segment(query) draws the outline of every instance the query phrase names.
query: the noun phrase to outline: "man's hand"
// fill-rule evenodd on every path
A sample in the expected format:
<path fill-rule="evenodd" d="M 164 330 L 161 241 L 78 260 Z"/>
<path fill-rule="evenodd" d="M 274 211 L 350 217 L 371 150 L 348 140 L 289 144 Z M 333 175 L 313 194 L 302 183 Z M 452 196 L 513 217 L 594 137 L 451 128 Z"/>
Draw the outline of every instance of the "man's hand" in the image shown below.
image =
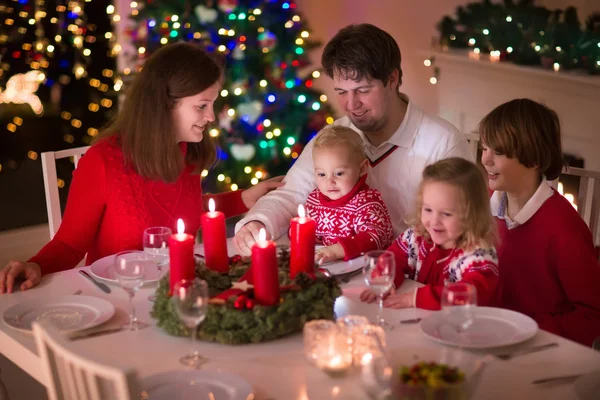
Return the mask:
<path fill-rule="evenodd" d="M 270 191 L 278 188 L 285 185 L 285 183 L 281 182 L 284 176 L 278 176 L 266 180 L 259 183 L 243 191 L 241 195 L 243 203 L 248 209 L 252 208 L 257 201 L 264 195 Z"/>
<path fill-rule="evenodd" d="M 11 261 L 0 271 L 0 294 L 7 293 L 12 293 L 16 278 L 24 278 L 26 281 L 21 284 L 20 289 L 25 290 L 29 289 L 39 284 L 41 279 L 41 269 L 38 264 L 29 262 Z"/>
<path fill-rule="evenodd" d="M 251 221 L 242 227 L 235 235 L 233 239 L 234 249 L 242 256 L 250 256 L 252 247 L 259 239 L 259 235 L 260 229 L 265 227 L 261 222 L 255 221 Z M 266 231 L 267 239 L 270 239 L 270 234 Z"/>

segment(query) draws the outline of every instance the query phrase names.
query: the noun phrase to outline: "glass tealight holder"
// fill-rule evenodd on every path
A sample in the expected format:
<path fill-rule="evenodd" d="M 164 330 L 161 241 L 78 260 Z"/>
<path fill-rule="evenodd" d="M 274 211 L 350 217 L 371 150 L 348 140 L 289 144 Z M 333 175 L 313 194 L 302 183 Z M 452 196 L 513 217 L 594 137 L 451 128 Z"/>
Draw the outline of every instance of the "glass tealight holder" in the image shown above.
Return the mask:
<path fill-rule="evenodd" d="M 367 326 L 370 325 L 368 318 L 358 315 L 350 315 L 338 318 L 336 321 L 337 324 L 340 329 L 347 334 L 347 342 L 349 351 L 353 354 L 355 336 L 360 335 L 362 330 Z"/>
<path fill-rule="evenodd" d="M 323 371 L 332 376 L 340 376 L 345 374 L 348 369 L 352 366 L 352 353 L 349 351 L 347 342 L 348 340 L 348 335 L 344 332 L 338 329 L 331 332 L 327 339 L 318 346 L 317 350 L 316 365 Z"/>
<path fill-rule="evenodd" d="M 304 346 L 304 351 L 306 359 L 315 365 L 319 355 L 320 347 L 327 341 L 329 337 L 337 333 L 338 328 L 334 322 L 329 320 L 314 320 L 306 323 L 303 328 Z"/>
<path fill-rule="evenodd" d="M 384 357 L 383 351 L 385 351 L 386 343 L 385 331 L 381 326 L 370 324 L 361 328 L 357 328 L 353 338 L 353 361 L 354 365 L 361 366 L 375 358 Z"/>

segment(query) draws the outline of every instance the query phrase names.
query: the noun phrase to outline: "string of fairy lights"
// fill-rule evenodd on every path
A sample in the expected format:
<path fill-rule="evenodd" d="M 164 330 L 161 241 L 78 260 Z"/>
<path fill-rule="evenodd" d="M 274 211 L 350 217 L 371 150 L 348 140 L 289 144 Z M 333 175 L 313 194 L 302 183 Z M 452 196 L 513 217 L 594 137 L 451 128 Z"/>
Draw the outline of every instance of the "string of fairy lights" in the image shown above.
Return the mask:
<path fill-rule="evenodd" d="M 52 2 L 43 0 L 13 0 L 11 5 L 0 5 L 0 22 L 5 25 L 0 34 L 0 45 L 7 47 L 13 43 L 12 52 L 3 54 L 0 65 L 0 85 L 0 103 L 29 104 L 37 117 L 44 116 L 44 107 L 36 93 L 40 86 L 46 86 L 50 92 L 50 101 L 60 105 L 60 117 L 69 125 L 61 139 L 69 144 L 75 143 L 75 135 L 82 136 L 82 144 L 89 144 L 98 133 L 96 126 L 85 126 L 83 114 L 67 102 L 61 102 L 62 89 L 71 83 L 72 79 L 84 81 L 97 90 L 97 101 L 91 100 L 86 109 L 93 114 L 103 109 L 111 109 L 114 105 L 112 91 L 119 91 L 123 83 L 121 78 L 110 68 L 103 69 L 101 77 L 94 77 L 89 73 L 94 45 L 99 40 L 115 41 L 111 32 L 99 32 L 98 25 L 89 22 L 85 9 L 91 0 L 73 0 Z M 12 108 L 20 115 L 15 115 L 5 128 L 15 135 L 22 129 L 27 118 L 21 108 Z M 34 160 L 38 159 L 38 152 L 32 149 L 27 152 L 28 159 Z M 116 57 L 118 52 L 113 44 L 109 57 Z M 28 72 L 16 73 L 17 65 L 21 68 L 29 68 Z M 57 183 L 60 188 L 64 187 L 65 181 L 59 178 Z M 14 43 L 20 44 L 20 48 L 15 48 Z"/>
<path fill-rule="evenodd" d="M 266 150 L 275 147 L 277 141 L 285 143 L 278 150 L 283 157 L 295 159 L 299 156 L 298 139 L 291 131 L 262 113 L 262 105 L 256 105 L 254 110 L 249 106 L 255 102 L 243 100 L 259 98 L 266 108 L 279 102 L 277 90 L 293 91 L 293 101 L 314 111 L 319 111 L 328 100 L 325 94 L 314 95 L 304 92 L 304 88 L 310 89 L 322 74 L 317 70 L 313 70 L 304 78 L 285 76 L 288 69 L 296 69 L 301 65 L 298 59 L 305 54 L 310 35 L 307 29 L 299 29 L 302 17 L 292 12 L 289 19 L 281 20 L 286 30 L 298 30 L 290 53 L 294 55 L 295 59 L 278 62 L 276 66 L 280 71 L 282 79 L 278 80 L 268 77 L 258 77 L 250 82 L 226 82 L 220 93 L 221 100 L 225 103 L 236 103 L 242 105 L 237 107 L 228 106 L 219 113 L 220 127 L 211 129 L 209 133 L 212 138 L 219 138 L 227 133 L 223 125 L 230 125 L 232 121 L 241 119 L 253 127 L 260 138 L 257 142 L 258 149 Z M 215 30 L 216 35 L 212 35 L 204 29 L 189 22 L 191 16 L 169 14 L 140 21 L 137 33 L 143 40 L 133 40 L 137 53 L 133 69 L 139 69 L 150 52 L 148 48 L 154 42 L 164 45 L 181 40 L 204 41 L 206 47 L 234 60 L 242 60 L 248 50 L 257 51 L 266 57 L 273 51 L 276 38 L 271 31 L 273 22 L 263 20 L 263 10 L 259 7 L 245 9 L 235 2 L 229 10 L 219 7 L 226 15 L 225 23 Z M 261 165 L 251 165 L 250 161 L 242 169 L 253 186 L 263 179 L 270 175 Z M 215 175 L 216 180 L 223 189 L 236 190 L 240 187 L 228 173 L 220 173 Z M 145 6 L 144 2 L 131 1 L 129 10 L 131 19 L 139 14 Z M 282 11 L 281 15 L 296 8 L 296 3 L 284 1 L 280 3 Z M 208 15 L 214 12 L 216 20 L 217 9 L 199 5 L 196 10 L 197 15 L 204 11 Z M 160 32 L 160 36 L 148 40 L 150 30 Z M 257 47 L 248 44 L 255 33 Z M 324 122 L 331 124 L 334 120 L 331 115 L 327 115 Z M 235 24 L 246 23 L 243 29 L 235 29 Z M 209 171 L 205 170 L 200 174 L 204 179 L 209 175 Z M 112 8 L 106 12 L 115 12 Z"/>

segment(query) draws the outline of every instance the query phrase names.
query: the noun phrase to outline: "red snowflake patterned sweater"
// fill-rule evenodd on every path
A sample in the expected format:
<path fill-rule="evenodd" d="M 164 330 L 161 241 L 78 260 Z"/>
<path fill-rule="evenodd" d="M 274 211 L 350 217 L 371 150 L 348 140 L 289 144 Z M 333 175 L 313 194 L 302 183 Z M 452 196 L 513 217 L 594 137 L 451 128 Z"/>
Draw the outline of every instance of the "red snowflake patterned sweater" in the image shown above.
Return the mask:
<path fill-rule="evenodd" d="M 306 205 L 307 211 L 311 218 L 315 219 L 317 223 L 316 232 L 317 240 L 328 246 L 338 243 L 344 248 L 344 261 L 353 259 L 369 251 L 386 248 L 393 241 L 393 228 L 389 212 L 377 190 L 370 188 L 365 182 L 368 175 L 364 175 L 349 193 L 337 200 L 331 200 L 316 188 L 309 194 Z"/>
<path fill-rule="evenodd" d="M 396 255 L 396 275 L 395 284 L 398 288 L 406 278 L 415 280 L 426 285 L 416 290 L 415 299 L 415 307 L 439 311 L 442 290 L 446 282 L 466 282 L 475 286 L 477 293 L 477 301 L 479 306 L 487 306 L 494 302 L 499 279 L 498 268 L 498 260 L 495 248 L 478 248 L 468 251 L 460 249 L 443 249 L 424 237 L 417 234 L 412 229 L 408 229 L 405 233 L 398 237 L 388 249 Z"/>

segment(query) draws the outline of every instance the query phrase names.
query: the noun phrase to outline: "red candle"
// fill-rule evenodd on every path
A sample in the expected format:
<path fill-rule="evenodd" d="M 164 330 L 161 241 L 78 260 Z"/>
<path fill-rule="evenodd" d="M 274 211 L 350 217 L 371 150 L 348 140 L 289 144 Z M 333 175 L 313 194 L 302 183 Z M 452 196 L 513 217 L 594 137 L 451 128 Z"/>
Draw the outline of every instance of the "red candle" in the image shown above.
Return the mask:
<path fill-rule="evenodd" d="M 209 199 L 209 212 L 205 213 L 201 216 L 202 234 L 205 256 L 205 263 L 207 267 L 217 272 L 226 273 L 229 269 L 229 260 L 227 248 L 225 217 L 222 212 L 215 211 L 215 203 L 213 199 Z"/>
<path fill-rule="evenodd" d="M 194 249 L 194 236 L 185 233 L 185 227 L 182 219 L 178 219 L 177 224 L 177 234 L 172 234 L 169 239 L 170 269 L 170 293 L 172 293 L 174 285 L 182 280 L 193 280 L 195 276 Z"/>
<path fill-rule="evenodd" d="M 278 304 L 280 296 L 278 269 L 276 254 L 276 246 L 274 242 L 266 240 L 266 231 L 261 229 L 259 235 L 259 240 L 252 248 L 252 265 L 253 275 L 254 295 L 257 302 L 263 305 L 273 305 Z"/>
<path fill-rule="evenodd" d="M 314 270 L 316 221 L 310 218 L 305 216 L 305 211 L 303 206 L 299 204 L 298 211 L 298 217 L 292 219 L 290 229 L 290 244 L 291 248 L 290 261 L 290 277 L 294 279 L 299 272 L 313 273 Z"/>

